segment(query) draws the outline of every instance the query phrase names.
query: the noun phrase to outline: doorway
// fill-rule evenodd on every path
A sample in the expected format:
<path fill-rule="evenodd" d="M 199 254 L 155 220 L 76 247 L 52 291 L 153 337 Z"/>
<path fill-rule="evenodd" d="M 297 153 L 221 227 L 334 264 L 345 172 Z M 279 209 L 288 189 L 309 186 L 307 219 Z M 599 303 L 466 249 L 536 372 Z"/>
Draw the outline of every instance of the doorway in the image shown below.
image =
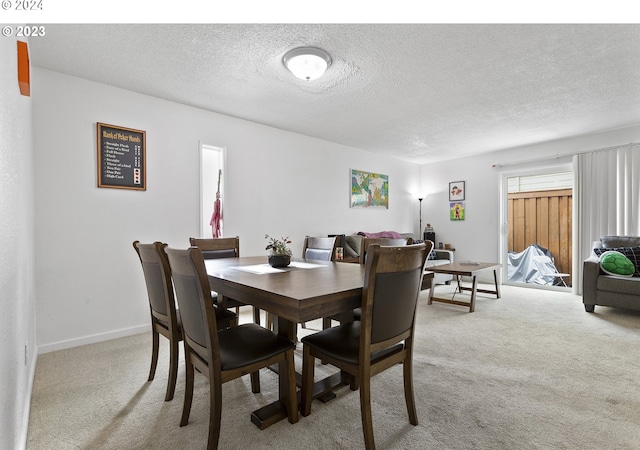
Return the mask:
<path fill-rule="evenodd" d="M 549 289 L 566 289 L 572 287 L 573 239 L 573 172 L 571 166 L 562 165 L 550 168 L 504 173 L 502 183 L 504 232 L 502 237 L 503 259 L 503 278 L 506 284 Z"/>
<path fill-rule="evenodd" d="M 201 144 L 200 149 L 200 234 L 201 237 L 211 238 L 213 235 L 211 222 L 213 214 L 218 190 L 220 193 L 220 203 L 224 198 L 224 172 L 225 150 L 224 148 Z M 223 228 L 223 223 L 219 226 Z"/>

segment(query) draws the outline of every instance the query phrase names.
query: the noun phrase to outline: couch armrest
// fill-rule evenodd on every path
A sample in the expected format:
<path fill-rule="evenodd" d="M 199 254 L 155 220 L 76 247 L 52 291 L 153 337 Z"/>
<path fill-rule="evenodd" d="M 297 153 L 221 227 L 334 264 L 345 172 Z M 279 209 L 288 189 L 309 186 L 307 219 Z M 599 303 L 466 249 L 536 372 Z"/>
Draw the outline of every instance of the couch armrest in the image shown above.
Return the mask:
<path fill-rule="evenodd" d="M 454 261 L 454 252 L 450 250 L 435 249 L 434 247 L 433 252 L 437 255 L 437 259 L 442 260 L 446 259 L 447 260 L 451 263 L 455 262 Z"/>
<path fill-rule="evenodd" d="M 594 254 L 583 262 L 583 290 L 582 292 L 584 304 L 592 305 L 596 305 L 597 280 L 601 272 L 598 258 Z"/>

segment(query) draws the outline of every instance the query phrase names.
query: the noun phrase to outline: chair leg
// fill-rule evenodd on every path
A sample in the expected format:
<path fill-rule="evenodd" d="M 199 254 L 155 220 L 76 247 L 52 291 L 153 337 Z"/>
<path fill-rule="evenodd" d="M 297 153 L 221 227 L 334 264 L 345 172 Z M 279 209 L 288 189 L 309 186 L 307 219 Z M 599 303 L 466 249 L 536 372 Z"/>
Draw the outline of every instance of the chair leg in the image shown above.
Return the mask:
<path fill-rule="evenodd" d="M 285 355 L 286 361 L 286 371 L 288 391 L 288 421 L 293 424 L 298 422 L 299 418 L 296 388 L 295 368 L 294 361 L 294 352 L 292 348 L 291 350 L 287 351 Z"/>
<path fill-rule="evenodd" d="M 418 421 L 415 402 L 414 392 L 413 387 L 412 364 L 412 358 L 410 357 L 404 361 L 403 365 L 404 387 L 405 399 L 407 410 L 409 417 L 409 421 L 413 426 L 418 425 Z"/>
<path fill-rule="evenodd" d="M 221 413 L 222 403 L 221 399 L 222 391 L 220 380 L 214 380 L 210 379 L 210 409 L 209 424 L 208 443 L 207 450 L 216 450 L 218 447 L 221 424 Z"/>
<path fill-rule="evenodd" d="M 300 408 L 302 416 L 308 416 L 311 411 L 311 404 L 313 397 L 314 366 L 315 360 L 314 356 L 311 355 L 309 347 L 303 344 L 303 358 L 302 375 L 301 398 L 301 406 Z"/>
<path fill-rule="evenodd" d="M 250 373 L 251 385 L 253 394 L 254 393 L 260 393 L 261 388 L 260 385 L 260 378 L 259 371 L 257 370 L 255 371 Z"/>
<path fill-rule="evenodd" d="M 176 385 L 177 374 L 178 370 L 179 346 L 179 342 L 177 338 L 170 339 L 170 357 L 169 378 L 165 397 L 165 401 L 169 401 L 173 399 Z"/>
<path fill-rule="evenodd" d="M 180 426 L 183 426 L 187 425 L 191 407 L 193 395 L 194 383 L 194 367 L 190 360 L 190 353 L 185 342 L 185 371 L 186 375 L 185 390 L 183 407 L 182 418 L 181 416 Z"/>
<path fill-rule="evenodd" d="M 150 370 L 148 378 L 148 381 L 152 381 L 154 378 L 157 365 L 159 349 L 159 333 L 153 327 L 152 329 L 152 356 Z M 152 328 L 153 324 L 152 322 Z"/>
<path fill-rule="evenodd" d="M 360 377 L 360 397 L 361 415 L 363 430 L 365 445 L 366 450 L 374 450 L 375 446 L 372 421 L 371 403 L 370 392 L 370 377 Z"/>

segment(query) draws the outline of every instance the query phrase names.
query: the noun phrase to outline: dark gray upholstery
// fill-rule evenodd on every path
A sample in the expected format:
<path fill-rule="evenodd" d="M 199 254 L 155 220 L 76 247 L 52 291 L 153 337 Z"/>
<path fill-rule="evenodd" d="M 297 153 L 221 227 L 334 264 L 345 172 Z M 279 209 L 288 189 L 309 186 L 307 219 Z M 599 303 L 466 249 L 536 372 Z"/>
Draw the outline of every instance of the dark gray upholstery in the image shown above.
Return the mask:
<path fill-rule="evenodd" d="M 587 312 L 594 312 L 596 305 L 636 310 L 640 311 L 640 277 L 636 276 L 630 278 L 605 274 L 600 267 L 598 255 L 593 254 L 583 262 L 583 304 Z M 632 236 L 605 236 L 600 239 L 602 248 L 633 247 L 640 247 L 640 237 Z"/>

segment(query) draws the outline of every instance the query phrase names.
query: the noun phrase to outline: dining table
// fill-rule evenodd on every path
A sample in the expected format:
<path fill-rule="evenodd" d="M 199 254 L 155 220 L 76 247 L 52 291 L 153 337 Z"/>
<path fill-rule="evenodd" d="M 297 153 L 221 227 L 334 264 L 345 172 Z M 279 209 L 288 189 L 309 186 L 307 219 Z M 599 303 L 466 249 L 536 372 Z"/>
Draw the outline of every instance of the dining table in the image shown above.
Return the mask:
<path fill-rule="evenodd" d="M 211 290 L 217 292 L 219 305 L 224 307 L 227 298 L 249 304 L 273 314 L 278 318 L 274 322 L 275 331 L 295 342 L 296 336 L 297 324 L 324 317 L 337 316 L 342 321 L 353 320 L 353 309 L 361 306 L 361 300 L 365 270 L 363 265 L 338 262 L 296 259 L 286 268 L 273 268 L 267 262 L 267 256 L 225 258 L 204 260 Z M 279 376 L 279 399 L 251 413 L 251 421 L 261 430 L 286 417 L 287 389 L 285 377 Z M 338 387 L 350 383 L 348 374 L 338 372 L 314 383 L 313 398 L 319 398 L 329 395 Z M 284 362 L 277 369 L 280 374 L 285 373 Z M 300 375 L 297 373 L 297 383 L 300 387 Z"/>

